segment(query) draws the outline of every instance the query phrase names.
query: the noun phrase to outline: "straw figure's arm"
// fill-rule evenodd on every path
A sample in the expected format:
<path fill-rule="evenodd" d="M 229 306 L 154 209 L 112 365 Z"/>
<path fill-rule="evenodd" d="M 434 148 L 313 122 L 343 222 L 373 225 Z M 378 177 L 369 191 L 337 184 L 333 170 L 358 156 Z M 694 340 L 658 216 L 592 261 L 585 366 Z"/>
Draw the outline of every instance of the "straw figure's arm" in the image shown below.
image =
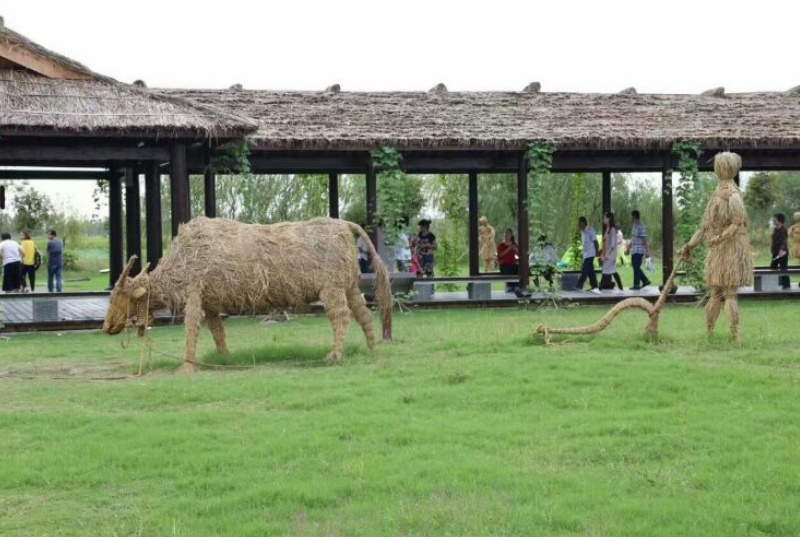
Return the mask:
<path fill-rule="evenodd" d="M 701 226 L 701 227 L 692 237 L 682 248 L 680 252 L 681 258 L 682 258 L 690 262 L 692 258 L 691 251 L 698 246 L 703 242 L 706 236 L 707 232 L 705 221 Z"/>

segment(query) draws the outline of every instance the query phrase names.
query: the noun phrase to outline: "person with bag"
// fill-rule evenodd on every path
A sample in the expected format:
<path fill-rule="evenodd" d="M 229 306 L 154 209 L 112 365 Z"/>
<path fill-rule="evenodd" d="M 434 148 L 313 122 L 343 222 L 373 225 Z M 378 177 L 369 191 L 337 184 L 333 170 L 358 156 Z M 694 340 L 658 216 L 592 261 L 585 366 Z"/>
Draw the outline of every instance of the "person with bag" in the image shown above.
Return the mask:
<path fill-rule="evenodd" d="M 20 245 L 23 251 L 22 262 L 21 280 L 23 293 L 29 292 L 26 286 L 27 281 L 30 285 L 30 292 L 35 292 L 35 278 L 36 272 L 41 264 L 41 255 L 38 250 L 28 231 L 24 230 L 20 232 Z"/>
<path fill-rule="evenodd" d="M 0 259 L 2 259 L 3 269 L 3 277 L 2 288 L 5 293 L 17 293 L 21 292 L 21 262 L 23 251 L 19 244 L 11 239 L 11 233 L 3 232 L 0 236 Z"/>

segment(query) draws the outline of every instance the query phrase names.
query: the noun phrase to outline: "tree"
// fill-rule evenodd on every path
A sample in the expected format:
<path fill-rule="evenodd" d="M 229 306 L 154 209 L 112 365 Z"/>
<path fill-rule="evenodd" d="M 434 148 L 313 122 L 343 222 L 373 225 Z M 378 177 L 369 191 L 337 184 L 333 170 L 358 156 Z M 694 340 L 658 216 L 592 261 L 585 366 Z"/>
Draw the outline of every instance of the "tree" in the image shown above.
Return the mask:
<path fill-rule="evenodd" d="M 36 190 L 26 181 L 14 185 L 13 190 L 14 226 L 19 230 L 42 231 L 48 220 L 54 211 L 53 203 L 49 196 Z"/>

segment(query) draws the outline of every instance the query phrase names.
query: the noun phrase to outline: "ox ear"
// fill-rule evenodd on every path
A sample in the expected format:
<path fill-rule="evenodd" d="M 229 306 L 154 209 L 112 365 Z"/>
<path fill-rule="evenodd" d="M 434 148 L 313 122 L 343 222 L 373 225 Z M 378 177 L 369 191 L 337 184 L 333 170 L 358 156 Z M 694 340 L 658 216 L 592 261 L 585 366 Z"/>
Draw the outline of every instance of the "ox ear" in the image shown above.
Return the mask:
<path fill-rule="evenodd" d="M 132 255 L 123 270 L 119 277 L 117 282 L 117 286 L 122 287 L 128 279 L 130 272 L 137 258 L 137 255 Z"/>
<path fill-rule="evenodd" d="M 132 294 L 133 298 L 137 300 L 139 299 L 147 293 L 147 289 L 144 287 L 137 287 L 133 292 Z"/>

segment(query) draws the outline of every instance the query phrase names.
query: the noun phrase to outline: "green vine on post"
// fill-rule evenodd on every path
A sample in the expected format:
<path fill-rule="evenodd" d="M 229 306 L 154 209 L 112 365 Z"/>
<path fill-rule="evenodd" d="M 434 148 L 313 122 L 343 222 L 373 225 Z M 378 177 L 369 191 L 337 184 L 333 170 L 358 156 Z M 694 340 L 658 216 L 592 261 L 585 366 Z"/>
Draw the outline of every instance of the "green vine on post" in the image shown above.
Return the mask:
<path fill-rule="evenodd" d="M 554 215 L 550 213 L 555 208 L 546 206 L 540 193 L 544 190 L 544 183 L 552 168 L 555 145 L 549 142 L 532 142 L 527 144 L 526 156 L 529 164 L 528 171 L 528 184 L 532 193 L 529 204 L 530 223 L 535 239 L 544 234 L 551 238 Z"/>
<path fill-rule="evenodd" d="M 395 245 L 402 230 L 408 225 L 409 209 L 411 202 L 408 198 L 408 191 L 404 188 L 407 178 L 405 172 L 401 169 L 402 156 L 398 150 L 391 146 L 383 146 L 378 149 L 371 151 L 370 155 L 374 166 L 378 174 L 378 179 L 380 186 L 378 190 L 378 199 L 376 215 L 378 222 L 382 223 L 385 236 L 385 243 Z"/>
<path fill-rule="evenodd" d="M 587 204 L 587 187 L 586 178 L 583 173 L 575 173 L 572 178 L 573 194 L 571 202 L 571 225 L 574 226 L 572 231 L 569 250 L 569 268 L 573 270 L 581 270 L 583 261 L 583 249 L 582 233 L 578 226 L 578 220 L 580 216 L 586 216 Z"/>
<path fill-rule="evenodd" d="M 677 141 L 672 148 L 672 153 L 677 159 L 677 171 L 680 175 L 679 184 L 676 190 L 680 212 L 677 228 L 679 241 L 682 245 L 688 242 L 701 225 L 704 211 L 704 203 L 699 175 L 698 160 L 702 152 L 698 144 L 687 141 Z M 692 252 L 694 263 L 686 265 L 686 271 L 683 281 L 687 284 L 693 286 L 697 292 L 705 292 L 704 266 L 707 253 L 705 246 L 701 245 Z"/>

